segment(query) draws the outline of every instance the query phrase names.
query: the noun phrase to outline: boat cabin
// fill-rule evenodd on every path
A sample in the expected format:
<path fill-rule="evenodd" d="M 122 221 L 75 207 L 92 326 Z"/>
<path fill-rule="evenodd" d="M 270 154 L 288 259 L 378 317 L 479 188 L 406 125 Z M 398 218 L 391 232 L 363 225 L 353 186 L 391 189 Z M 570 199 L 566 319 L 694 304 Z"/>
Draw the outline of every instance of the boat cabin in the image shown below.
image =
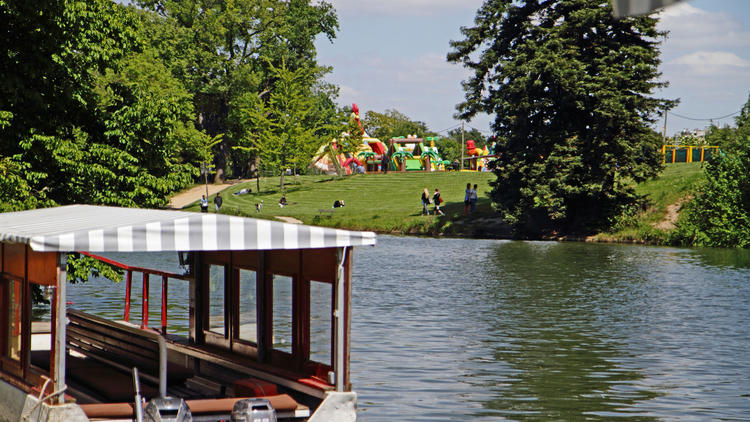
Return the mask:
<path fill-rule="evenodd" d="M 375 234 L 291 224 L 224 215 L 81 205 L 5 213 L 0 220 L 0 420 L 65 421 L 110 420 L 147 421 L 162 403 L 180 401 L 181 412 L 188 410 L 194 421 L 231 420 L 234 406 L 259 404 L 282 420 L 334 421 L 356 419 L 356 396 L 350 383 L 349 364 L 352 246 L 375 245 Z M 104 262 L 122 273 L 122 316 L 106 318 L 92 310 L 83 311 L 68 303 L 66 263 L 71 253 Z M 177 252 L 184 271 L 172 272 L 124 263 L 112 258 L 111 253 L 154 253 L 167 251 Z M 47 322 L 34 320 L 32 294 L 49 293 L 51 316 Z M 169 313 L 176 301 L 188 310 L 180 315 Z"/>

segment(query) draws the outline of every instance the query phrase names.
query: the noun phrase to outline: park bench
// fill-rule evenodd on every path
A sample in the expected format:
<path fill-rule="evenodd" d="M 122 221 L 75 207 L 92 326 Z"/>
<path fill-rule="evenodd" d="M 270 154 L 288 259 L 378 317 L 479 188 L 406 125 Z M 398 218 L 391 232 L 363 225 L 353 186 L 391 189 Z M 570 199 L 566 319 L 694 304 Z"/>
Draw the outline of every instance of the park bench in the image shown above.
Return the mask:
<path fill-rule="evenodd" d="M 129 323 L 111 321 L 78 311 L 68 310 L 67 342 L 69 350 L 87 357 L 81 361 L 86 364 L 86 368 L 69 368 L 69 376 L 109 400 L 118 401 L 133 397 L 132 377 L 130 371 L 132 367 L 138 367 L 142 378 L 147 384 L 143 386 L 148 389 L 147 383 L 159 385 L 160 347 L 157 333 L 139 328 Z M 167 362 L 166 367 L 168 385 L 179 385 L 195 375 L 191 369 L 175 363 Z M 76 361 L 75 357 L 68 355 L 68 363 Z"/>

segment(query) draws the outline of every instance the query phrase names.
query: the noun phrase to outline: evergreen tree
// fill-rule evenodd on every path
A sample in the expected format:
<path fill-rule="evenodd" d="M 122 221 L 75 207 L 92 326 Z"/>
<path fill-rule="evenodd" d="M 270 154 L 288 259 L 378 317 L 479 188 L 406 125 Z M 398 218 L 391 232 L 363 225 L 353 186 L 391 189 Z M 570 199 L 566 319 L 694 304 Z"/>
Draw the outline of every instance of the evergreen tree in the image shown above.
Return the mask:
<path fill-rule="evenodd" d="M 675 102 L 651 97 L 652 91 L 667 85 L 658 81 L 659 38 L 665 35 L 655 29 L 656 19 L 649 17 L 614 19 L 609 2 L 602 0 L 486 0 L 477 13 L 474 26 L 460 29 L 466 39 L 450 42 L 453 49 L 448 55 L 448 61 L 462 64 L 474 72 L 463 84 L 466 100 L 457 106 L 459 117 L 468 120 L 481 111 L 494 115 L 493 131 L 498 135 L 498 152 L 503 155 L 496 162 L 492 199 L 502 216 L 521 233 L 539 233 L 547 231 L 592 231 L 603 225 L 625 205 L 635 200 L 632 184 L 656 175 L 660 169 L 659 139 L 649 127 L 659 111 L 674 106 Z"/>

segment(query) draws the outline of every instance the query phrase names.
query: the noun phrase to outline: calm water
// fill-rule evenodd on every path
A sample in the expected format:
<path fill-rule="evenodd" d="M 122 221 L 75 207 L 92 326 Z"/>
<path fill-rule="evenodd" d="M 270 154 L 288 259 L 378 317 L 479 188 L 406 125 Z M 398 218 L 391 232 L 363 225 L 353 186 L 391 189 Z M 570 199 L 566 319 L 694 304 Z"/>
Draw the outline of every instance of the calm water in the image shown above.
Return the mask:
<path fill-rule="evenodd" d="M 359 397 L 359 416 L 361 421 L 558 420 L 750 420 L 750 251 L 704 250 L 592 244 L 380 237 L 377 247 L 356 248 L 353 299 L 352 378 Z M 113 317 L 121 317 L 123 286 L 97 282 L 71 287 L 69 294 L 76 307 Z M 185 316 L 184 285 L 176 281 L 170 287 L 170 316 Z M 160 256 L 160 267 L 174 270 L 178 266 L 172 253 Z M 152 325 L 158 322 L 158 302 L 151 305 Z M 155 302 L 160 288 L 155 279 L 151 286 Z"/>

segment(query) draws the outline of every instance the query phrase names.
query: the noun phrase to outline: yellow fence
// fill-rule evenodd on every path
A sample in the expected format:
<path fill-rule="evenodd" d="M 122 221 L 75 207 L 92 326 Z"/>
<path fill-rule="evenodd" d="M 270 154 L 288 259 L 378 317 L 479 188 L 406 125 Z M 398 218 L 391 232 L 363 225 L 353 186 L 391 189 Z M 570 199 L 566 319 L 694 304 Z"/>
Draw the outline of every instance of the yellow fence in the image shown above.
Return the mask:
<path fill-rule="evenodd" d="M 719 148 L 718 146 L 698 146 L 676 145 L 663 145 L 662 148 L 663 163 L 689 162 L 701 162 L 708 161 L 712 154 L 718 154 Z"/>

